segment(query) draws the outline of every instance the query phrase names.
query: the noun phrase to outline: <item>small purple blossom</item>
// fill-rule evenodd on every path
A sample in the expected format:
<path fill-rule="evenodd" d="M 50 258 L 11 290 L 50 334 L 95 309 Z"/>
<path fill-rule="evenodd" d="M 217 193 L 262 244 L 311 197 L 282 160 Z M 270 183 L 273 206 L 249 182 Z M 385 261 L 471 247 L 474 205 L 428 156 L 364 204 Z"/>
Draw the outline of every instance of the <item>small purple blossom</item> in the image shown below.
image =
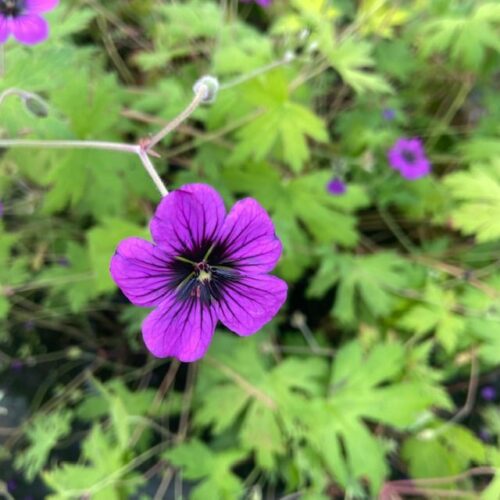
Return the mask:
<path fill-rule="evenodd" d="M 29 319 L 23 323 L 23 326 L 26 331 L 33 331 L 35 328 L 35 322 L 33 319 Z"/>
<path fill-rule="evenodd" d="M 490 442 L 490 441 L 492 437 L 491 432 L 487 429 L 483 427 L 479 431 L 479 436 L 482 441 L 487 443 Z"/>
<path fill-rule="evenodd" d="M 59 4 L 59 0 L 0 0 L 0 44 L 5 43 L 11 34 L 16 40 L 22 44 L 31 45 L 37 44 L 44 41 L 48 38 L 49 30 L 48 22 L 40 15 L 54 9 Z"/>
<path fill-rule="evenodd" d="M 239 0 L 243 3 L 248 3 L 253 2 L 259 5 L 264 8 L 266 8 L 270 6 L 272 2 L 272 0 Z"/>
<path fill-rule="evenodd" d="M 17 359 L 13 359 L 11 362 L 11 369 L 16 372 L 18 372 L 22 370 L 24 366 L 24 364 L 21 360 Z"/>
<path fill-rule="evenodd" d="M 425 154 L 425 151 L 422 142 L 419 138 L 399 138 L 388 153 L 388 160 L 392 169 L 399 170 L 402 176 L 408 180 L 415 180 L 429 174 L 431 169 L 431 165 Z"/>
<path fill-rule="evenodd" d="M 142 328 L 144 342 L 152 354 L 161 358 L 171 356 L 185 362 L 195 361 L 203 356 L 208 348 L 218 321 L 241 337 L 255 333 L 275 316 L 285 301 L 287 294 L 287 283 L 269 274 L 280 258 L 282 246 L 275 233 L 273 223 L 264 209 L 253 198 L 246 198 L 236 203 L 227 216 L 222 198 L 212 187 L 202 184 L 189 184 L 164 197 L 149 226 L 155 245 L 139 238 L 128 238 L 120 243 L 111 261 L 110 271 L 114 280 L 131 302 L 138 306 L 156 308 L 144 321 Z"/>
<path fill-rule="evenodd" d="M 345 193 L 347 188 L 345 183 L 339 178 L 338 177 L 334 177 L 328 182 L 327 187 L 327 191 L 331 194 L 335 196 L 339 196 L 344 194 Z"/>
<path fill-rule="evenodd" d="M 492 401 L 496 399 L 497 393 L 495 387 L 488 385 L 482 388 L 480 392 L 482 398 L 486 401 Z"/>
<path fill-rule="evenodd" d="M 69 267 L 71 263 L 69 259 L 65 256 L 62 256 L 57 259 L 57 264 L 62 267 Z"/>
<path fill-rule="evenodd" d="M 396 115 L 395 110 L 391 108 L 385 108 L 382 113 L 383 118 L 387 121 L 391 121 L 395 119 Z"/>
<path fill-rule="evenodd" d="M 7 490 L 9 493 L 13 493 L 17 488 L 17 483 L 15 479 L 9 479 L 7 482 Z"/>
<path fill-rule="evenodd" d="M 3 217 L 4 213 L 4 204 L 0 199 L 0 220 Z"/>

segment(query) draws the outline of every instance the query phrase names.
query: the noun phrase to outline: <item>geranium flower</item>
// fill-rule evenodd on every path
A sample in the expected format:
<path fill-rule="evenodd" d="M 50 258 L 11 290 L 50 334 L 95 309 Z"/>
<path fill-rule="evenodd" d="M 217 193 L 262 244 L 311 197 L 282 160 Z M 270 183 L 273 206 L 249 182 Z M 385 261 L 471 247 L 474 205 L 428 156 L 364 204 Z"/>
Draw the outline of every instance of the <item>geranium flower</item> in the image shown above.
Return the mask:
<path fill-rule="evenodd" d="M 53 9 L 59 4 L 59 0 L 0 0 L 0 44 L 6 42 L 11 34 L 18 42 L 29 45 L 40 43 L 47 39 L 49 32 L 48 22 L 40 15 Z"/>
<path fill-rule="evenodd" d="M 327 187 L 327 191 L 331 194 L 335 196 L 337 196 L 341 195 L 345 193 L 347 188 L 345 183 L 339 178 L 338 177 L 334 177 L 328 182 Z"/>
<path fill-rule="evenodd" d="M 280 279 L 267 274 L 274 268 L 282 253 L 282 245 L 276 236 L 273 224 L 267 213 L 254 199 L 246 198 L 236 203 L 227 216 L 221 196 L 212 187 L 201 184 L 186 185 L 166 196 L 159 205 L 149 227 L 155 244 L 138 238 L 128 238 L 120 243 L 111 262 L 111 275 L 128 299 L 137 306 L 156 307 L 142 324 L 144 342 L 152 354 L 158 357 L 172 356 L 186 362 L 197 360 L 204 355 L 211 341 L 217 322 L 221 321 L 226 327 L 241 336 L 251 335 L 272 319 L 286 300 L 287 284 Z"/>
<path fill-rule="evenodd" d="M 415 180 L 429 174 L 432 166 L 426 156 L 424 148 L 420 139 L 416 138 L 400 138 L 388 152 L 388 160 L 391 167 L 396 170 L 399 170 L 402 176 L 408 180 Z"/>

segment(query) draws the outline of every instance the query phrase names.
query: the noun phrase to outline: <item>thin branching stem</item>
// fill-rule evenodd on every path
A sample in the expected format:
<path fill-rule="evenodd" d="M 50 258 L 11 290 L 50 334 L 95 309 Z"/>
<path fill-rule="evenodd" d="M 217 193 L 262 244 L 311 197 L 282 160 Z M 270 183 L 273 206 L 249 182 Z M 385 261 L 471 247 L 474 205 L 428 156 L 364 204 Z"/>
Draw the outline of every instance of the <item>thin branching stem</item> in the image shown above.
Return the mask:
<path fill-rule="evenodd" d="M 0 139 L 0 149 L 7 148 L 86 149 L 103 150 L 133 154 L 137 155 L 162 197 L 168 195 L 168 190 L 163 182 L 150 158 L 153 153 L 153 147 L 167 135 L 173 131 L 195 111 L 201 103 L 206 100 L 209 90 L 208 86 L 203 84 L 198 87 L 194 97 L 190 104 L 175 118 L 167 124 L 156 134 L 150 139 L 143 140 L 140 144 L 132 144 L 102 141 L 68 140 L 44 140 Z M 10 95 L 28 96 L 32 98 L 39 99 L 37 95 L 26 92 L 21 89 L 12 88 L 4 91 L 0 96 L 0 105 L 4 99 Z"/>

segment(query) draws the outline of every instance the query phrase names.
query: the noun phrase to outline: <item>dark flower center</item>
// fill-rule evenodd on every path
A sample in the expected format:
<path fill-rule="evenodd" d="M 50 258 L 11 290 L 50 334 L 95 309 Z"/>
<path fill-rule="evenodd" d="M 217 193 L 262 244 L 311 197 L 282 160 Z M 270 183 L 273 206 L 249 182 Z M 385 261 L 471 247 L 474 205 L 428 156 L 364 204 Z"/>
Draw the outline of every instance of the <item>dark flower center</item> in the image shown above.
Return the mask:
<path fill-rule="evenodd" d="M 6 17 L 16 17 L 22 14 L 25 8 L 25 0 L 0 0 L 0 14 Z"/>
<path fill-rule="evenodd" d="M 219 300 L 222 296 L 223 290 L 233 282 L 239 280 L 240 274 L 233 263 L 224 258 L 225 248 L 219 244 L 205 243 L 200 248 L 192 251 L 187 251 L 182 255 L 177 257 L 172 265 L 172 278 L 169 285 L 176 290 L 178 299 L 185 300 L 191 298 L 200 299 L 205 305 L 210 305 L 213 300 Z"/>
<path fill-rule="evenodd" d="M 411 151 L 407 150 L 405 150 L 402 152 L 402 156 L 403 158 L 407 163 L 411 164 L 415 163 L 417 158 L 415 153 Z"/>

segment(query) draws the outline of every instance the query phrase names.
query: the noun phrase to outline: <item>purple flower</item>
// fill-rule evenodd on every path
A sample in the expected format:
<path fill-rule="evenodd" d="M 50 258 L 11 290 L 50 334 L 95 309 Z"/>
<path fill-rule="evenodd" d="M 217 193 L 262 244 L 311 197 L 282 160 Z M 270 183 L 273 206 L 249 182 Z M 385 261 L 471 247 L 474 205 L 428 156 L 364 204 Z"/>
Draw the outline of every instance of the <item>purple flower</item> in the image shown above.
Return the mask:
<path fill-rule="evenodd" d="M 22 370 L 24 366 L 24 364 L 21 360 L 17 359 L 13 359 L 11 362 L 11 369 L 14 371 L 18 372 Z"/>
<path fill-rule="evenodd" d="M 65 256 L 61 256 L 56 261 L 59 266 L 64 267 L 69 267 L 71 263 L 69 259 Z"/>
<path fill-rule="evenodd" d="M 395 110 L 391 108 L 385 108 L 383 111 L 382 115 L 385 120 L 390 121 L 394 120 L 396 115 Z"/>
<path fill-rule="evenodd" d="M 345 193 L 347 188 L 345 184 L 340 178 L 336 177 L 334 177 L 328 182 L 327 187 L 327 191 L 331 194 L 335 196 L 337 196 L 341 195 Z"/>
<path fill-rule="evenodd" d="M 11 34 L 16 40 L 23 44 L 32 45 L 42 42 L 47 39 L 49 32 L 48 22 L 40 15 L 55 8 L 58 4 L 60 0 L 0 0 L 0 44 L 5 43 Z"/>
<path fill-rule="evenodd" d="M 264 7 L 265 8 L 270 6 L 272 2 L 272 0 L 239 0 L 243 3 L 248 3 L 252 2 L 256 3 L 262 7 Z"/>
<path fill-rule="evenodd" d="M 388 160 L 392 168 L 400 171 L 401 175 L 408 180 L 415 180 L 430 173 L 431 165 L 425 154 L 425 151 L 421 140 L 417 138 L 399 138 L 388 153 Z"/>
<path fill-rule="evenodd" d="M 227 216 L 221 196 L 212 187 L 202 184 L 189 184 L 164 197 L 149 226 L 155 244 L 138 238 L 128 238 L 120 243 L 111 261 L 111 276 L 131 302 L 138 306 L 157 307 L 142 324 L 144 342 L 153 355 L 160 357 L 172 356 L 186 362 L 197 360 L 204 355 L 211 341 L 217 322 L 221 321 L 226 327 L 241 336 L 251 335 L 272 319 L 286 300 L 287 285 L 284 281 L 268 274 L 275 266 L 282 252 L 282 246 L 275 234 L 273 223 L 263 208 L 254 199 L 246 198 L 237 202 Z"/>
<path fill-rule="evenodd" d="M 486 401 L 492 401 L 496 399 L 497 393 L 495 387 L 491 386 L 484 386 L 481 390 L 481 397 Z"/>
<path fill-rule="evenodd" d="M 479 431 L 479 436 L 482 441 L 487 443 L 490 442 L 492 436 L 489 430 L 483 427 Z"/>
<path fill-rule="evenodd" d="M 4 213 L 4 205 L 2 201 L 0 201 L 0 220 L 3 217 Z"/>
<path fill-rule="evenodd" d="M 17 482 L 14 480 L 16 479 L 9 479 L 7 482 L 7 490 L 9 493 L 13 493 L 17 488 Z"/>
<path fill-rule="evenodd" d="M 35 327 L 35 322 L 33 319 L 29 319 L 23 323 L 23 326 L 26 331 L 33 331 Z"/>

